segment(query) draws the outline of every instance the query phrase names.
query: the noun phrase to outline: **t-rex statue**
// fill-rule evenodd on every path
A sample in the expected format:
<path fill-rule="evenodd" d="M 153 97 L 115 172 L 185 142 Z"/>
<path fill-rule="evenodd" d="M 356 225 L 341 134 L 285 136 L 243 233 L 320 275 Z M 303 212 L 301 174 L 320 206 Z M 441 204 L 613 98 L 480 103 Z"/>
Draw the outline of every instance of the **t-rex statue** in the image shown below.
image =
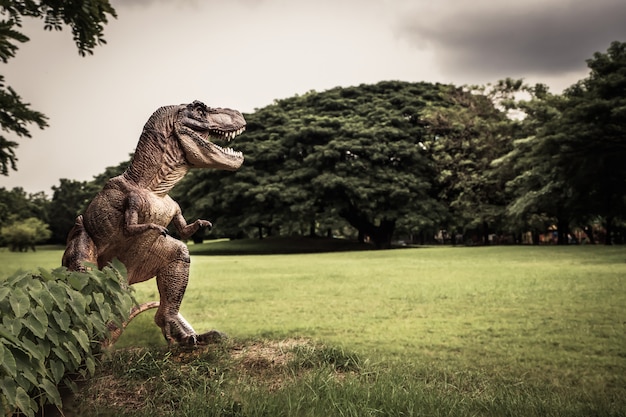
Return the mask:
<path fill-rule="evenodd" d="M 215 337 L 215 330 L 199 336 L 179 312 L 189 276 L 190 258 L 187 245 L 168 235 L 167 226 L 172 222 L 182 239 L 186 239 L 201 228 L 212 226 L 206 219 L 187 224 L 178 204 L 167 194 L 190 168 L 209 168 L 225 170 L 236 170 L 242 165 L 244 158 L 242 153 L 229 148 L 224 148 L 212 142 L 216 138 L 230 140 L 244 131 L 246 123 L 241 113 L 235 110 L 209 107 L 198 101 L 186 105 L 164 106 L 155 111 L 145 124 L 130 165 L 123 174 L 111 179 L 90 203 L 85 212 L 77 217 L 75 225 L 69 234 L 62 264 L 70 270 L 86 270 L 88 262 L 101 268 L 117 257 L 127 268 L 129 285 L 156 277 L 160 298 L 160 303 L 147 303 L 139 307 L 138 311 L 159 305 L 154 319 L 168 343 L 194 344 Z"/>

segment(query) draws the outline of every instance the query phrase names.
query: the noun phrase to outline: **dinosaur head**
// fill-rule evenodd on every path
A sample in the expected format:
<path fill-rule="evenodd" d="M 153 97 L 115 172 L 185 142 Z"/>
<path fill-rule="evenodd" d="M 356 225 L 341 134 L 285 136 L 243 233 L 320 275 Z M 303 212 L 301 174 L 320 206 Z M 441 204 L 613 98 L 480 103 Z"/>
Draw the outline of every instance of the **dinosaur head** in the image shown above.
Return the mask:
<path fill-rule="evenodd" d="M 175 123 L 175 130 L 188 163 L 191 167 L 204 168 L 211 168 L 227 170 L 236 170 L 242 165 L 244 158 L 241 152 L 218 145 L 215 141 L 230 141 L 245 130 L 246 123 L 243 116 L 239 111 L 223 108 L 211 108 L 199 101 L 186 105 L 182 105 Z"/>

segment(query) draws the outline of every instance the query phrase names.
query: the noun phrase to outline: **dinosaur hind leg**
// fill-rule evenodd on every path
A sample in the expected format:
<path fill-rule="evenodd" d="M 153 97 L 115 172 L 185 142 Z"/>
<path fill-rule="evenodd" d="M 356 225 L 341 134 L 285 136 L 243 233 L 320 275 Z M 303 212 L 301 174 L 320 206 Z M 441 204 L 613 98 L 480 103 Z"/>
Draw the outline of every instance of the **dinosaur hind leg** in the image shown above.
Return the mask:
<path fill-rule="evenodd" d="M 160 298 L 160 304 L 155 317 L 156 324 L 160 327 L 165 338 L 169 344 L 175 342 L 183 344 L 197 344 L 197 335 L 193 328 L 183 317 L 179 312 L 179 310 L 188 282 L 190 261 L 189 254 L 187 247 L 181 242 L 176 241 L 170 238 L 167 238 L 170 244 L 175 245 L 175 256 L 173 260 L 166 265 L 158 272 L 156 277 Z"/>
<path fill-rule="evenodd" d="M 73 271 L 86 271 L 87 267 L 83 264 L 86 262 L 95 263 L 97 262 L 97 252 L 95 244 L 86 231 L 83 224 L 83 216 L 79 215 L 76 219 L 75 223 L 68 235 L 66 248 L 62 260 L 62 265 Z"/>

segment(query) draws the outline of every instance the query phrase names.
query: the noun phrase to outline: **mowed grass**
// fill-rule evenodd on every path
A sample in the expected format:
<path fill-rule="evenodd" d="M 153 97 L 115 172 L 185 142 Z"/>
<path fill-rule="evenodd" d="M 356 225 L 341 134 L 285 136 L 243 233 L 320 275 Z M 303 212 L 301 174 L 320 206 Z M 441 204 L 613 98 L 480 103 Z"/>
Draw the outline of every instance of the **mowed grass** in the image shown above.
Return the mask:
<path fill-rule="evenodd" d="M 364 361 L 357 376 L 330 382 L 318 375 L 302 384 L 296 383 L 271 404 L 288 407 L 294 397 L 316 394 L 319 403 L 303 402 L 300 411 L 282 415 L 322 415 L 337 406 L 336 415 L 381 415 L 381 410 L 396 410 L 398 415 L 626 415 L 626 247 L 595 246 L 548 247 L 441 247 L 311 254 L 226 256 L 192 255 L 191 279 L 180 311 L 199 332 L 215 328 L 226 333 L 234 340 L 279 340 L 303 338 L 357 354 Z M 146 313 L 130 325 L 117 347 L 162 345 L 160 332 L 152 322 L 152 314 Z M 57 251 L 57 264 L 46 264 L 52 257 L 43 251 L 33 254 L 8 254 L 0 251 L 0 273 L 6 275 L 15 264 L 12 257 L 46 267 L 57 266 L 62 252 Z M 139 302 L 159 298 L 154 280 L 136 286 Z M 210 243 L 190 247 L 193 253 L 211 253 Z M 301 410 L 316 409 L 323 403 L 327 406 L 309 414 Z"/>

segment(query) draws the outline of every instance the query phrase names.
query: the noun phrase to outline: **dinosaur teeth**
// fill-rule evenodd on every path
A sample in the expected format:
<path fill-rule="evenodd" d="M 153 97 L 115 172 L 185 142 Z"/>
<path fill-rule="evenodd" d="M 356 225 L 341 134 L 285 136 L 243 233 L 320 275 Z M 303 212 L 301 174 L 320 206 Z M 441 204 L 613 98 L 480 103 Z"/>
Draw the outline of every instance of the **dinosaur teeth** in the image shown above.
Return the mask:
<path fill-rule="evenodd" d="M 232 148 L 228 148 L 224 150 L 225 153 L 232 156 L 240 157 L 242 156 L 242 152 L 233 150 Z"/>
<path fill-rule="evenodd" d="M 243 156 L 243 153 L 239 151 L 236 151 L 231 148 L 223 148 L 218 145 L 215 145 L 221 152 L 227 155 L 240 158 Z"/>

